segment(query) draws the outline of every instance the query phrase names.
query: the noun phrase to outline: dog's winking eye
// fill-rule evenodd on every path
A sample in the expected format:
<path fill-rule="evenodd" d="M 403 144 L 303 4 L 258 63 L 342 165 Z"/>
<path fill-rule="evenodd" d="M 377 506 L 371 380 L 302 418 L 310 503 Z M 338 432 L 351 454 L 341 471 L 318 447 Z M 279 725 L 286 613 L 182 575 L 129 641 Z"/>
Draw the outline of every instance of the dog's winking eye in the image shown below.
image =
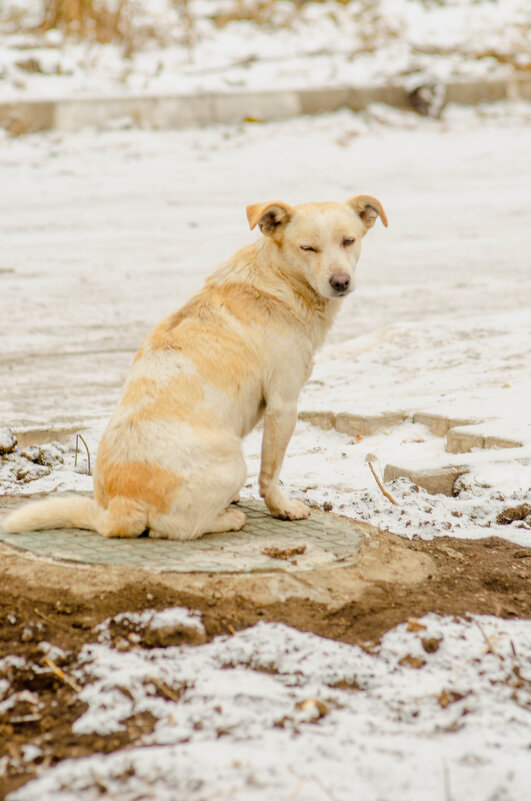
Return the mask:
<path fill-rule="evenodd" d="M 344 247 L 348 247 L 354 244 L 356 240 L 353 238 L 345 238 L 344 240 L 343 238 L 342 245 Z"/>
<path fill-rule="evenodd" d="M 312 246 L 302 245 L 300 246 L 301 250 L 302 250 L 306 252 L 312 252 L 317 253 L 318 251 L 318 249 Z"/>

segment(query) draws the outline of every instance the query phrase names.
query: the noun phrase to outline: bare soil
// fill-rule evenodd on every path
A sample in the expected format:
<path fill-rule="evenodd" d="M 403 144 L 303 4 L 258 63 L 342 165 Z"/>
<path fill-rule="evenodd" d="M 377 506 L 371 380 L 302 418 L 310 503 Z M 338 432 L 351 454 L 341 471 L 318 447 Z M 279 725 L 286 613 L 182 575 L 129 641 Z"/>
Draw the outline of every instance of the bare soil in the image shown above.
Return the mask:
<path fill-rule="evenodd" d="M 457 540 L 443 537 L 432 541 L 411 541 L 406 547 L 429 556 L 435 568 L 423 581 L 416 583 L 372 581 L 361 598 L 333 609 L 324 604 L 298 598 L 259 606 L 248 598 L 214 599 L 158 585 L 154 578 L 83 601 L 63 588 L 39 587 L 21 577 L 3 574 L 0 595 L 0 658 L 15 654 L 25 660 L 22 667 L 10 666 L 0 671 L 0 679 L 7 678 L 11 684 L 7 694 L 29 689 L 30 700 L 22 698 L 0 716 L 0 799 L 32 778 L 44 766 L 53 765 L 64 759 L 117 750 L 132 744 L 155 724 L 149 716 L 129 718 L 125 731 L 110 735 L 73 735 L 72 724 L 85 711 L 74 686 L 68 683 L 70 671 L 82 646 L 98 638 L 94 628 L 105 619 L 120 612 L 182 605 L 201 612 L 208 639 L 220 634 L 232 634 L 261 620 L 281 621 L 296 628 L 370 649 L 386 631 L 409 618 L 417 618 L 429 612 L 462 616 L 472 613 L 524 618 L 531 617 L 531 551 L 495 537 L 478 541 Z M 111 630 L 116 648 L 149 648 L 154 644 L 131 636 L 130 628 L 114 625 Z M 47 661 L 42 642 L 63 648 L 66 657 L 57 657 L 52 668 Z M 39 746 L 42 753 L 29 763 L 22 753 L 29 744 Z M 163 684 L 157 690 L 164 696 L 167 691 Z M 57 669 L 65 673 L 62 679 Z"/>

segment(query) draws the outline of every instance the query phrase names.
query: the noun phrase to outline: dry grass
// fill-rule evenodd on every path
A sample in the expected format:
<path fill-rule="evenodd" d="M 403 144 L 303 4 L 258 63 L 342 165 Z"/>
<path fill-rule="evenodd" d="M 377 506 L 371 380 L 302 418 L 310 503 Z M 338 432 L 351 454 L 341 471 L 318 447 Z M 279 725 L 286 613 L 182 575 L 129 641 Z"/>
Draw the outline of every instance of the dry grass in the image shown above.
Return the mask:
<path fill-rule="evenodd" d="M 68 35 L 72 35 L 84 39 L 90 39 L 102 43 L 113 41 L 123 41 L 127 36 L 127 12 L 128 0 L 119 0 L 114 10 L 110 10 L 105 3 L 95 0 L 47 0 L 44 17 L 40 30 L 59 29 Z"/>
<path fill-rule="evenodd" d="M 38 28 L 39 32 L 45 32 L 52 29 L 58 29 L 71 38 L 102 43 L 115 43 L 123 46 L 127 57 L 150 41 L 165 43 L 166 27 L 162 24 L 157 28 L 145 20 L 139 12 L 138 0 L 117 0 L 110 2 L 103 0 L 46 0 L 43 19 Z M 171 0 L 171 3 L 177 10 L 182 22 L 182 40 L 191 51 L 195 42 L 194 29 L 194 22 L 189 10 L 188 0 Z"/>

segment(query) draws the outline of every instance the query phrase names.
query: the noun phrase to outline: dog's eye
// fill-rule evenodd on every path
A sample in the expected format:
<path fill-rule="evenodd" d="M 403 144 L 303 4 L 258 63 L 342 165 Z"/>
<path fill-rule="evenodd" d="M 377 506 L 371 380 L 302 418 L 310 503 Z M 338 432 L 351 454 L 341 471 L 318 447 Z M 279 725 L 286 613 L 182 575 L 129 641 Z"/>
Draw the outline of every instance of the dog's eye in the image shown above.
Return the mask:
<path fill-rule="evenodd" d="M 305 251 L 306 252 L 312 252 L 316 253 L 318 252 L 317 248 L 316 248 L 312 246 L 307 246 L 301 245 L 301 250 Z"/>
<path fill-rule="evenodd" d="M 354 244 L 356 240 L 353 238 L 347 238 L 342 241 L 342 246 L 344 247 L 348 247 Z"/>

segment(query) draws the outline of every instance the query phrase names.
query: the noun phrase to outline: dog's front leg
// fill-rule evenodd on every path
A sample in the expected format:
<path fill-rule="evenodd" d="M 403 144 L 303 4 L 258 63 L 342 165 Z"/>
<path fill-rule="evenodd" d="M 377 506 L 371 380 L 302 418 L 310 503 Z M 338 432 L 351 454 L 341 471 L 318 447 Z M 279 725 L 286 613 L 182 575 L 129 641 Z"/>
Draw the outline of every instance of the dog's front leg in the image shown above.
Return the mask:
<path fill-rule="evenodd" d="M 296 520 L 308 517 L 310 513 L 309 508 L 301 501 L 287 498 L 280 489 L 278 484 L 279 476 L 287 446 L 294 430 L 297 418 L 297 408 L 296 403 L 267 405 L 264 420 L 264 431 L 262 443 L 261 466 L 259 481 L 260 494 L 264 499 L 267 506 L 273 516 L 282 519 Z"/>

